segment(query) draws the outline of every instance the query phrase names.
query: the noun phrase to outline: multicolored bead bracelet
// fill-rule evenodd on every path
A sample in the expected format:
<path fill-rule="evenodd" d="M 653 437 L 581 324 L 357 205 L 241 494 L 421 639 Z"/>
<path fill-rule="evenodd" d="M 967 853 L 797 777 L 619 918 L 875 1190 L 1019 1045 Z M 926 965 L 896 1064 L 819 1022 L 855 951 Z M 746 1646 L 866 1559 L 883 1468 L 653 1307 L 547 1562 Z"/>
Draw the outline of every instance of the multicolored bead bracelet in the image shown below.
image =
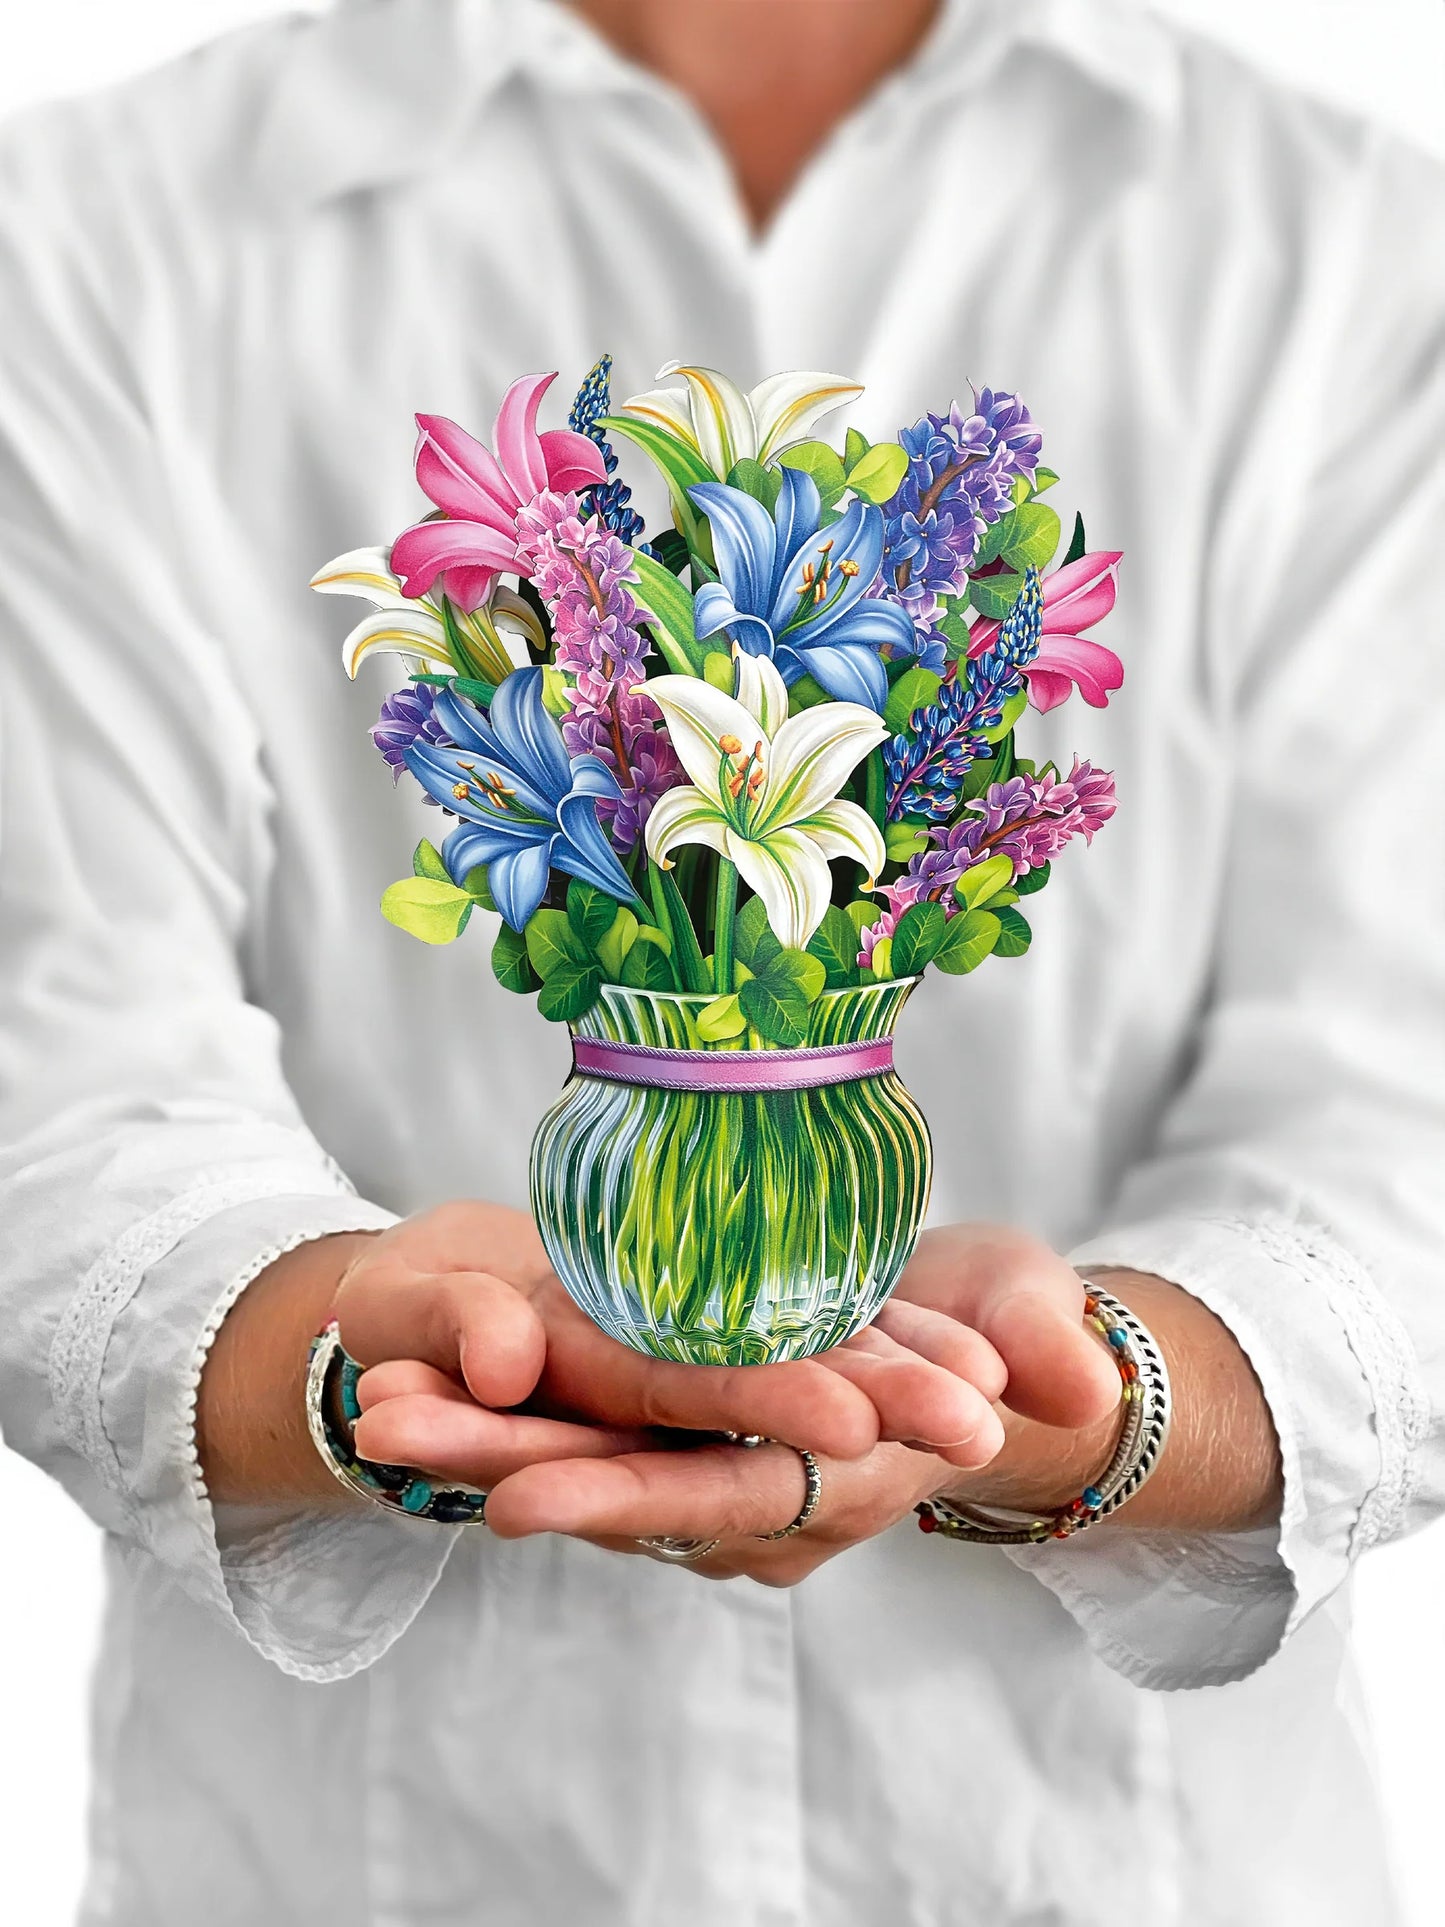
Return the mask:
<path fill-rule="evenodd" d="M 311 1343 L 306 1386 L 306 1411 L 311 1436 L 323 1461 L 342 1486 L 382 1506 L 416 1518 L 447 1524 L 483 1523 L 487 1494 L 474 1487 L 436 1481 L 414 1468 L 362 1460 L 355 1450 L 353 1428 L 362 1411 L 356 1390 L 363 1368 L 344 1350 L 335 1320 L 324 1326 Z"/>
<path fill-rule="evenodd" d="M 1037 1544 L 1052 1539 L 1066 1539 L 1119 1509 L 1138 1492 L 1156 1468 L 1169 1433 L 1172 1407 L 1169 1375 L 1161 1350 L 1145 1326 L 1119 1301 L 1096 1284 L 1087 1285 L 1084 1318 L 1105 1343 L 1121 1374 L 1123 1416 L 1119 1435 L 1108 1465 L 1098 1479 L 1051 1518 L 1029 1518 L 1027 1514 L 996 1513 L 981 1507 L 935 1498 L 916 1506 L 920 1529 L 968 1542 L 1001 1545 Z"/>

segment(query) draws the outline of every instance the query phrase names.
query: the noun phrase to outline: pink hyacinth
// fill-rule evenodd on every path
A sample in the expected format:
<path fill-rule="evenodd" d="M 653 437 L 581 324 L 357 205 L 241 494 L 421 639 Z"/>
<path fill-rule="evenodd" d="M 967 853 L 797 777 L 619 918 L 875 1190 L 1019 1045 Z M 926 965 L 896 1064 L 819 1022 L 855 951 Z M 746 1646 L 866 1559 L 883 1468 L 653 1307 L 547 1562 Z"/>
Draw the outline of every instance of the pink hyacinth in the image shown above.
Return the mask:
<path fill-rule="evenodd" d="M 1122 686 L 1124 665 L 1113 651 L 1081 634 L 1113 611 L 1117 592 L 1117 571 L 1123 552 L 1093 552 L 1043 578 L 1044 607 L 1041 643 L 1036 657 L 1023 668 L 1033 706 L 1044 712 L 1064 702 L 1076 684 L 1085 702 L 1094 707 L 1107 707 L 1108 695 Z M 978 657 L 993 646 L 1001 626 L 998 621 L 988 620 L 977 623 L 970 632 L 969 657 Z"/>
<path fill-rule="evenodd" d="M 417 415 L 419 437 L 415 455 L 417 483 L 444 514 L 408 528 L 392 547 L 391 566 L 407 596 L 423 597 L 440 576 L 445 593 L 457 607 L 470 613 L 488 598 L 501 571 L 524 570 L 517 539 L 518 513 L 547 489 L 568 491 L 606 480 L 602 453 L 591 440 L 570 430 L 537 431 L 536 421 L 542 395 L 555 378 L 555 372 L 522 377 L 509 387 L 498 411 L 494 429 L 495 454 L 446 417 Z"/>
<path fill-rule="evenodd" d="M 518 545 L 523 564 L 547 606 L 553 629 L 556 665 L 570 676 L 571 714 L 563 720 L 563 738 L 571 754 L 594 753 L 617 775 L 623 794 L 618 804 L 599 803 L 599 815 L 610 820 L 612 843 L 625 854 L 637 842 L 657 797 L 684 780 L 684 773 L 654 705 L 636 694 L 652 647 L 641 631 L 639 609 L 627 585 L 633 580 L 632 551 L 594 515 L 582 516 L 576 495 L 545 491 L 518 515 Z"/>
<path fill-rule="evenodd" d="M 995 855 L 1007 855 L 1013 863 L 1013 881 L 1051 861 L 1075 835 L 1088 842 L 1116 810 L 1115 783 L 1112 775 L 1076 758 L 1067 778 L 1054 773 L 1036 777 L 1017 776 L 993 785 L 957 823 L 930 832 L 933 846 L 913 858 L 902 875 L 878 891 L 889 907 L 874 925 L 861 932 L 859 965 L 868 965 L 878 942 L 893 933 L 904 911 L 919 901 L 939 901 L 950 918 L 961 910 L 953 888 L 964 874 Z"/>

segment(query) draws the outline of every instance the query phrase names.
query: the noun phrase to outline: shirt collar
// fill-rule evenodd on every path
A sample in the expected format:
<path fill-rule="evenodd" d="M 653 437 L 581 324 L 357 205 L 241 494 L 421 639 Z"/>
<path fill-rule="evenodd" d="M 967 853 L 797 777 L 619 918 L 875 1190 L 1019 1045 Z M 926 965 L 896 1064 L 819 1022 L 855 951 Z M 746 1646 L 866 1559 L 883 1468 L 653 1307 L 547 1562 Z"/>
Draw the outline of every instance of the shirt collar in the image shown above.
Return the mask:
<path fill-rule="evenodd" d="M 489 99 L 520 72 L 542 87 L 586 93 L 659 90 L 662 83 L 623 57 L 559 0 L 341 0 L 330 13 L 298 22 L 260 121 L 249 182 L 264 212 L 298 211 L 341 195 L 420 176 L 442 161 L 473 130 Z M 920 53 L 880 91 L 907 96 L 914 110 L 995 79 L 1013 55 L 1053 56 L 1079 82 L 1136 111 L 1163 113 L 1172 101 L 1173 69 L 1160 28 L 1110 7 L 1079 0 L 944 0 L 943 14 Z"/>

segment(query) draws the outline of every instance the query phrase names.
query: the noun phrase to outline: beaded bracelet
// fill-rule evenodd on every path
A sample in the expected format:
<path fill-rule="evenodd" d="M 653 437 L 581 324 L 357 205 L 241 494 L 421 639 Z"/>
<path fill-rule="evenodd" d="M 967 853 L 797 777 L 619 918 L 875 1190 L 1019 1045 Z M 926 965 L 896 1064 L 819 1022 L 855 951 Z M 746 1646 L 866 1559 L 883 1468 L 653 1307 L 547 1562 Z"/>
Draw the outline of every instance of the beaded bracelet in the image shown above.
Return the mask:
<path fill-rule="evenodd" d="M 1026 1514 L 996 1514 L 984 1508 L 935 1498 L 916 1506 L 920 1529 L 969 1542 L 1002 1545 L 1037 1544 L 1049 1539 L 1064 1539 L 1116 1511 L 1139 1491 L 1156 1467 L 1169 1433 L 1172 1407 L 1169 1377 L 1162 1353 L 1149 1331 L 1123 1304 L 1096 1284 L 1089 1284 L 1085 1300 L 1085 1318 L 1107 1346 L 1121 1373 L 1123 1414 L 1120 1432 L 1108 1465 L 1098 1479 L 1051 1518 L 1031 1518 Z"/>
<path fill-rule="evenodd" d="M 336 1321 L 330 1321 L 311 1342 L 306 1385 L 306 1410 L 310 1433 L 322 1460 L 342 1485 L 380 1505 L 413 1517 L 448 1524 L 483 1523 L 487 1494 L 474 1487 L 457 1484 L 439 1485 L 414 1468 L 367 1461 L 356 1453 L 352 1428 L 362 1412 L 356 1389 L 363 1368 L 343 1349 Z"/>

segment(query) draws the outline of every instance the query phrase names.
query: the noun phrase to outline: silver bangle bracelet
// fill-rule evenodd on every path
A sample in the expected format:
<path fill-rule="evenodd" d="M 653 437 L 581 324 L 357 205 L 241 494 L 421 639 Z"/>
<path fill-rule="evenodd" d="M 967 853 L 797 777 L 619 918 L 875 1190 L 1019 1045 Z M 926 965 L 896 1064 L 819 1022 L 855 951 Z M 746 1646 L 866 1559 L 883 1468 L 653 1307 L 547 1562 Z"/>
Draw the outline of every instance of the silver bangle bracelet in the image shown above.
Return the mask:
<path fill-rule="evenodd" d="M 1172 1411 L 1170 1381 L 1163 1355 L 1151 1333 L 1132 1312 L 1103 1288 L 1091 1282 L 1086 1285 L 1085 1318 L 1107 1346 L 1121 1373 L 1123 1413 L 1119 1435 L 1107 1467 L 1094 1483 L 1051 1517 L 1041 1518 L 935 1498 L 916 1507 L 921 1529 L 969 1542 L 1002 1545 L 1038 1544 L 1050 1539 L 1065 1539 L 1115 1512 L 1135 1496 L 1156 1469 L 1169 1434 Z"/>

